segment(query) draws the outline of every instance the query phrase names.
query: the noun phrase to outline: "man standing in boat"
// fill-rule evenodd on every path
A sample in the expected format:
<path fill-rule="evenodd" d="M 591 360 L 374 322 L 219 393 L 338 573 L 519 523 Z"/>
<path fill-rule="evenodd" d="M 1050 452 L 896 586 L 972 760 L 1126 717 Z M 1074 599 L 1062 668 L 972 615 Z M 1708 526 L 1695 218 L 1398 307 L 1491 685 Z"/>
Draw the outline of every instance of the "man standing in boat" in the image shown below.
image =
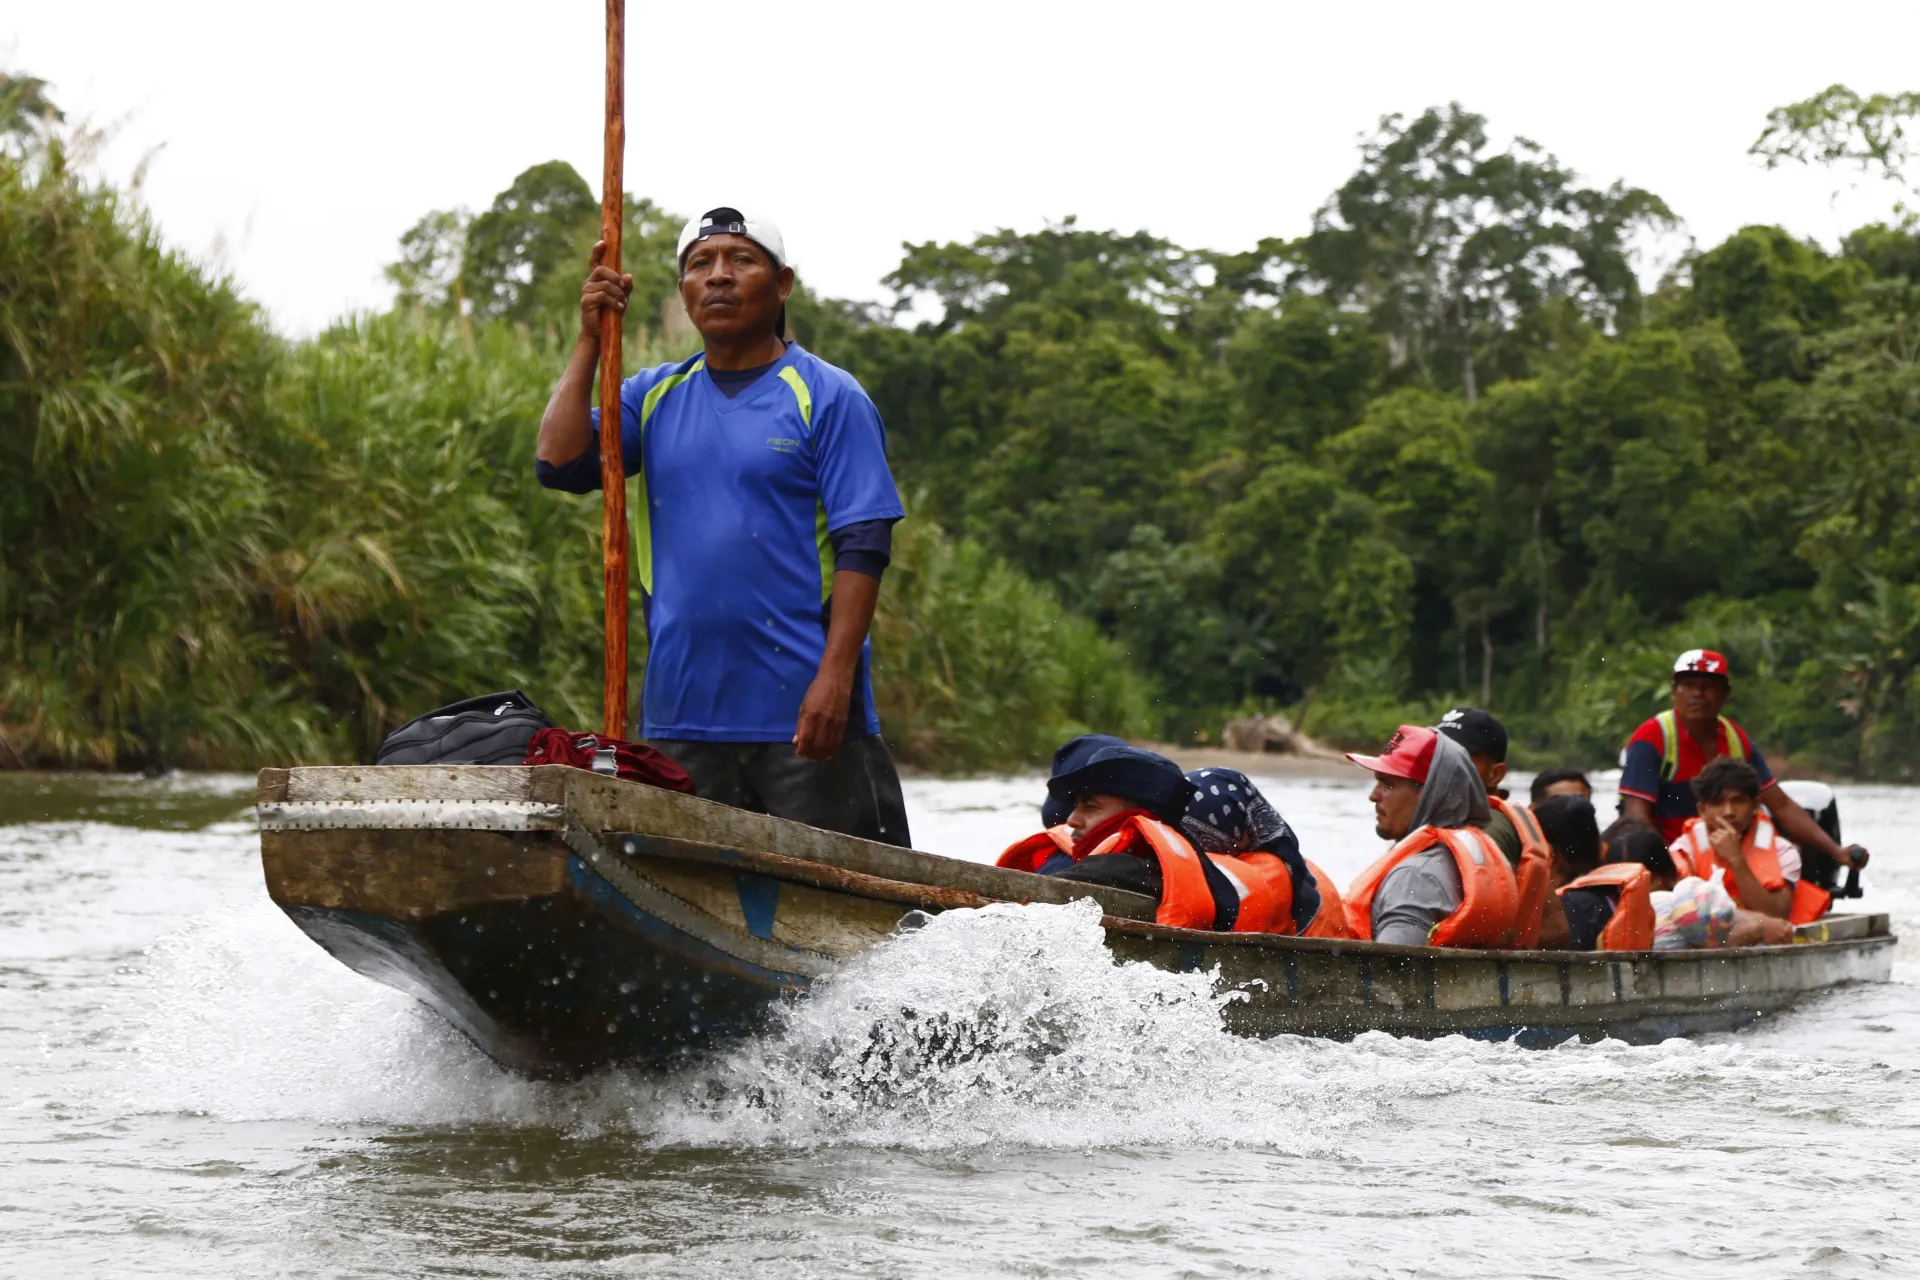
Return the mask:
<path fill-rule="evenodd" d="M 795 283 L 779 229 L 766 219 L 721 206 L 686 224 L 678 243 L 681 299 L 705 346 L 696 357 L 639 372 L 622 385 L 622 444 L 626 474 L 639 480 L 636 499 L 637 571 L 650 645 L 641 705 L 644 737 L 686 769 L 702 797 L 904 847 L 910 842 L 897 773 L 881 738 L 871 688 L 868 634 L 895 522 L 905 514 L 886 460 L 884 429 L 874 405 L 853 377 L 786 340 L 785 305 Z M 579 494 L 600 489 L 598 411 L 592 407 L 602 307 L 624 311 L 634 282 L 602 265 L 603 246 L 595 246 L 582 292 L 580 336 L 540 424 L 535 466 L 542 485 Z"/>
<path fill-rule="evenodd" d="M 1869 853 L 1859 845 L 1840 846 L 1779 786 L 1761 753 L 1741 726 L 1721 713 L 1731 693 L 1729 663 L 1721 653 L 1693 648 L 1676 658 L 1671 678 L 1673 708 L 1646 720 L 1634 733 L 1621 754 L 1621 815 L 1653 825 L 1670 845 L 1699 812 L 1691 781 L 1713 760 L 1726 757 L 1747 761 L 1759 778 L 1759 796 L 1780 833 L 1802 849 L 1816 849 L 1842 866 L 1865 865 Z"/>

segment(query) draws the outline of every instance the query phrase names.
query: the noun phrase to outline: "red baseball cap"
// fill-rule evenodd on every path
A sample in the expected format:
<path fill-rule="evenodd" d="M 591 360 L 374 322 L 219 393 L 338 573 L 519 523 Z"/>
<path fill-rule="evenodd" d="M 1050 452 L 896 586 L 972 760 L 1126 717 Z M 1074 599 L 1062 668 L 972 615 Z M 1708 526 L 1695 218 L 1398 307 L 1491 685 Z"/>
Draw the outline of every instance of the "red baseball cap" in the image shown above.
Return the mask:
<path fill-rule="evenodd" d="M 1701 649 L 1691 649 L 1681 654 L 1675 661 L 1672 674 L 1677 677 L 1686 675 L 1711 677 L 1730 681 L 1730 667 L 1725 657 L 1717 651 Z"/>
<path fill-rule="evenodd" d="M 1423 784 L 1428 776 L 1436 746 L 1437 734 L 1432 728 L 1402 724 L 1379 756 L 1367 756 L 1349 752 L 1347 758 L 1361 767 L 1375 773 L 1411 780 Z"/>

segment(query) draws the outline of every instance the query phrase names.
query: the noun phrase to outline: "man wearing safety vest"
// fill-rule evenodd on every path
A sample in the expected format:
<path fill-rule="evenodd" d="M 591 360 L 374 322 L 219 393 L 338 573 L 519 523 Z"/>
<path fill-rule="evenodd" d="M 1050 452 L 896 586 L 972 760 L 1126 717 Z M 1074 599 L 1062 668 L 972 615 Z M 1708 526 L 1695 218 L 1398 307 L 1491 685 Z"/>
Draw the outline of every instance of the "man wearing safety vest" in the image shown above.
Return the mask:
<path fill-rule="evenodd" d="M 1091 737 L 1073 740 L 1056 753 L 1044 818 L 1065 821 L 1012 845 L 996 860 L 999 866 L 1139 892 L 1156 899 L 1156 924 L 1193 929 L 1291 934 L 1300 931 L 1293 910 L 1294 878 L 1287 859 L 1259 847 L 1231 855 L 1198 849 L 1180 827 L 1200 789 L 1167 758 L 1115 739 Z M 1304 932 L 1343 937 L 1343 929 L 1315 930 L 1312 926 L 1327 910 L 1321 906 Z M 1203 827 L 1229 840 L 1233 835 L 1208 821 Z M 1318 897 L 1311 876 L 1305 876 L 1302 888 Z M 1227 818 L 1209 805 L 1207 813 L 1220 824 Z M 1338 895 L 1328 894 L 1338 914 Z"/>
<path fill-rule="evenodd" d="M 1487 792 L 1465 748 L 1431 728 L 1402 725 L 1378 757 L 1349 753 L 1349 759 L 1374 774 L 1376 784 L 1369 798 L 1375 807 L 1376 835 L 1396 843 L 1352 883 L 1345 896 L 1349 927 L 1356 938 L 1403 945 L 1494 948 L 1509 946 L 1519 920 L 1518 888 L 1512 867 L 1485 831 L 1490 815 Z"/>
<path fill-rule="evenodd" d="M 1670 844 L 1699 812 L 1691 781 L 1712 761 L 1726 756 L 1748 762 L 1759 781 L 1758 797 L 1782 834 L 1799 845 L 1825 854 L 1843 866 L 1865 866 L 1869 853 L 1859 845 L 1839 846 L 1777 783 L 1763 756 L 1740 725 L 1721 713 L 1730 695 L 1730 668 L 1724 656 L 1713 650 L 1691 649 L 1675 660 L 1671 680 L 1673 707 L 1645 721 L 1630 738 L 1621 755 L 1621 814 L 1655 826 Z"/>

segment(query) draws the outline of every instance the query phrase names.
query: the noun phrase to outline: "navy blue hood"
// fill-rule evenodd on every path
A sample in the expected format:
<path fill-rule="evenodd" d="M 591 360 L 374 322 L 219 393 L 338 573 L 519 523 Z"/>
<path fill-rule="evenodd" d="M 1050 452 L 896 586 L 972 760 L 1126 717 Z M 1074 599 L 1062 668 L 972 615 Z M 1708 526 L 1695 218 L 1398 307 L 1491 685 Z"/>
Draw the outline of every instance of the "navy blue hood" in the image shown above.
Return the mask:
<path fill-rule="evenodd" d="M 1095 752 L 1106 747 L 1124 747 L 1128 745 L 1123 739 L 1109 735 L 1087 734 L 1070 739 L 1053 754 L 1050 778 L 1057 778 L 1073 772 L 1090 762 Z M 1042 820 L 1044 828 L 1051 828 L 1066 823 L 1072 808 L 1072 795 L 1062 799 L 1052 794 L 1050 781 L 1050 793 L 1042 808 Z"/>
<path fill-rule="evenodd" d="M 1042 814 L 1057 813 L 1064 822 L 1076 796 L 1093 793 L 1115 795 L 1131 801 L 1169 824 L 1177 824 L 1185 813 L 1193 793 L 1192 785 L 1174 762 L 1153 752 L 1111 738 L 1095 744 L 1089 752 L 1063 760 L 1069 749 L 1090 739 L 1076 739 L 1056 754 L 1055 772 L 1048 782 L 1049 804 Z"/>

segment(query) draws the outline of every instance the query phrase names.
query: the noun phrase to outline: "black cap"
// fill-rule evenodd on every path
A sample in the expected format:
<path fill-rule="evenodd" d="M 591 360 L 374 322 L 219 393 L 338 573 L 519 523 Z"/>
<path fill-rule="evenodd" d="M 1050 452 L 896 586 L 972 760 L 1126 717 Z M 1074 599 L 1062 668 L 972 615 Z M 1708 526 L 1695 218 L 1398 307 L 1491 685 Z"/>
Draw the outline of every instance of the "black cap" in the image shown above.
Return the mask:
<path fill-rule="evenodd" d="M 1497 762 L 1505 762 L 1508 749 L 1508 733 L 1502 722 L 1488 712 L 1474 707 L 1457 707 L 1447 712 L 1434 728 L 1460 745 L 1471 755 L 1485 754 Z"/>
<path fill-rule="evenodd" d="M 1176 824 L 1185 813 L 1192 796 L 1192 787 L 1176 763 L 1152 751 L 1124 744 L 1098 746 L 1082 763 L 1064 772 L 1059 770 L 1048 780 L 1049 797 L 1070 807 L 1076 797 L 1089 794 L 1111 794 L 1133 802 L 1167 822 Z"/>

